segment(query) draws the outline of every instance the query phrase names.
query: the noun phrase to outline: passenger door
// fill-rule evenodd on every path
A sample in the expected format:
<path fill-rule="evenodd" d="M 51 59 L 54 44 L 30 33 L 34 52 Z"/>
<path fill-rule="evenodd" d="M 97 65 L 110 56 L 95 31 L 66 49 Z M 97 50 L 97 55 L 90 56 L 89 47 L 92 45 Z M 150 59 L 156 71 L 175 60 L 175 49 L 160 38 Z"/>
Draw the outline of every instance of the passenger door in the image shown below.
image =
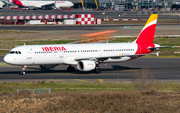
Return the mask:
<path fill-rule="evenodd" d="M 99 46 L 98 48 L 98 55 L 101 56 L 102 54 L 102 50 Z"/>
<path fill-rule="evenodd" d="M 26 48 L 27 54 L 27 59 L 32 59 L 32 52 L 33 52 L 31 48 Z"/>
<path fill-rule="evenodd" d="M 63 58 L 64 56 L 64 51 L 59 51 L 59 58 Z"/>

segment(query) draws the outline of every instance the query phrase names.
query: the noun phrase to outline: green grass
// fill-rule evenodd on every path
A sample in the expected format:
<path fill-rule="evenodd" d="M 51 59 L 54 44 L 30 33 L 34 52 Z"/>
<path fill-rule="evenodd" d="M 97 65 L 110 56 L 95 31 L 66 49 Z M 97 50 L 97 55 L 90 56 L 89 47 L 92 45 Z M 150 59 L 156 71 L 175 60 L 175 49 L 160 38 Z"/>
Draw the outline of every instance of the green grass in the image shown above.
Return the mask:
<path fill-rule="evenodd" d="M 11 66 L 8 64 L 4 63 L 0 63 L 0 66 Z"/>
<path fill-rule="evenodd" d="M 129 82 L 101 82 L 103 83 L 95 82 L 56 82 L 50 83 L 52 82 L 46 82 L 38 81 L 36 84 L 35 82 L 29 83 L 7 83 L 5 82 L 0 84 L 0 92 L 10 92 L 10 93 L 18 91 L 16 90 L 19 89 L 44 89 L 51 88 L 51 92 L 58 92 L 67 91 L 78 92 L 82 92 L 103 91 L 136 91 L 137 89 L 135 88 L 133 83 Z M 159 83 L 159 84 L 161 87 L 160 91 L 161 90 L 176 91 L 180 90 L 180 84 L 176 83 Z"/>
<path fill-rule="evenodd" d="M 34 33 L 40 33 L 38 32 L 32 31 L 28 31 L 18 30 L 0 30 L 0 34 L 21 34 Z"/>
<path fill-rule="evenodd" d="M 106 82 L 102 83 L 94 82 L 76 82 L 55 82 L 53 83 L 49 82 L 42 83 L 44 82 L 40 81 L 37 83 L 34 82 L 30 83 L 7 83 L 5 82 L 0 84 L 1 88 L 0 87 L 0 92 L 8 91 L 9 92 L 16 92 L 18 87 L 18 89 L 44 89 L 49 88 L 53 89 L 51 90 L 52 92 L 63 91 L 71 91 L 78 92 L 95 91 L 114 91 L 132 90 L 136 90 L 133 88 L 133 84 L 129 83 L 120 83 Z"/>
<path fill-rule="evenodd" d="M 180 38 L 167 38 L 169 37 L 160 38 L 156 37 L 158 38 L 155 37 L 154 39 L 154 43 L 159 44 L 162 46 L 166 46 L 164 45 L 168 46 L 172 46 L 176 45 L 179 46 L 180 44 Z M 109 41 L 109 43 L 113 43 L 126 42 L 133 42 L 133 41 L 137 39 L 135 38 L 116 38 L 115 40 Z"/>
<path fill-rule="evenodd" d="M 10 51 L 8 50 L 0 50 L 0 55 L 4 55 L 8 53 Z"/>

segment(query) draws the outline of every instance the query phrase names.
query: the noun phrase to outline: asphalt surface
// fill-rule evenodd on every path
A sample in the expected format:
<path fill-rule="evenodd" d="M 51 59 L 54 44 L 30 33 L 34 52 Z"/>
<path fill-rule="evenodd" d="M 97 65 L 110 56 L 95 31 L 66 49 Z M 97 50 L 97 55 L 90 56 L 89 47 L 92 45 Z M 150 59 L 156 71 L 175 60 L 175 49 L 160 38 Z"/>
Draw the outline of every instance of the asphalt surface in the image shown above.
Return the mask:
<path fill-rule="evenodd" d="M 101 11 L 85 10 L 78 10 L 62 11 L 46 10 L 31 10 L 15 9 L 0 9 L 1 14 L 0 16 L 14 16 L 31 15 L 59 15 L 76 14 L 94 14 L 95 18 L 105 18 L 122 19 L 148 19 L 150 14 L 148 15 L 138 15 L 138 12 L 136 11 Z M 169 15 L 171 16 L 163 15 L 159 15 L 158 19 L 179 19 L 179 17 L 175 15 Z"/>
<path fill-rule="evenodd" d="M 148 68 L 148 73 L 156 78 L 160 80 L 171 80 L 169 79 L 176 80 L 180 80 L 180 58 L 160 58 L 156 57 L 158 58 L 140 58 L 132 60 L 127 62 L 117 63 L 113 63 L 101 64 L 100 66 L 101 70 L 101 74 L 96 74 L 91 71 L 89 72 L 81 72 L 76 69 L 76 72 L 72 73 L 66 72 L 67 65 L 61 65 L 56 67 L 49 71 L 42 71 L 38 66 L 32 67 L 27 67 L 26 70 L 26 75 L 19 75 L 20 71 L 21 71 L 21 67 L 13 66 L 1 66 L 0 69 L 0 80 L 21 80 L 25 79 L 27 80 L 29 79 L 34 80 L 38 79 L 39 80 L 47 79 L 51 79 L 52 76 L 53 79 L 70 80 L 75 79 L 90 80 L 105 79 L 109 80 L 114 79 L 114 80 L 118 78 L 124 80 L 130 80 L 135 73 L 136 73 L 145 67 L 146 68 Z"/>
<path fill-rule="evenodd" d="M 0 56 L 0 62 L 4 62 L 3 61 L 4 56 Z"/>
<path fill-rule="evenodd" d="M 43 31 L 52 30 L 50 31 L 55 30 L 100 30 L 108 28 L 111 28 L 112 30 L 118 27 L 129 26 L 144 26 L 144 24 L 138 24 L 134 25 L 130 24 L 129 25 L 127 24 L 125 25 L 50 25 L 46 26 L 42 25 L 28 26 L 17 26 L 19 25 L 15 26 L 16 25 L 12 26 L 0 26 L 0 30 L 30 30 Z M 168 25 L 173 26 L 175 25 L 176 26 L 180 24 L 157 24 L 157 26 L 166 26 Z"/>

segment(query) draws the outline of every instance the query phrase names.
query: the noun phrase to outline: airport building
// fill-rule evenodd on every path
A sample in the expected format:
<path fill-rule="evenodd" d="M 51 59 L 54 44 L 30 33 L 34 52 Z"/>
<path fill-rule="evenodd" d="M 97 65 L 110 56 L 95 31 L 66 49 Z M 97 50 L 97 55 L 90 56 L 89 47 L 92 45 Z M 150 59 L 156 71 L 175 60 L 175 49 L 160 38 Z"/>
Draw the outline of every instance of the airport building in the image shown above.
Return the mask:
<path fill-rule="evenodd" d="M 98 8 L 96 7 L 105 9 L 122 10 L 126 10 L 135 9 L 139 10 L 145 8 L 168 8 L 166 9 L 175 8 L 180 8 L 180 0 L 68 0 L 71 1 L 74 3 L 74 8 L 82 8 L 83 5 L 85 9 L 86 8 Z"/>

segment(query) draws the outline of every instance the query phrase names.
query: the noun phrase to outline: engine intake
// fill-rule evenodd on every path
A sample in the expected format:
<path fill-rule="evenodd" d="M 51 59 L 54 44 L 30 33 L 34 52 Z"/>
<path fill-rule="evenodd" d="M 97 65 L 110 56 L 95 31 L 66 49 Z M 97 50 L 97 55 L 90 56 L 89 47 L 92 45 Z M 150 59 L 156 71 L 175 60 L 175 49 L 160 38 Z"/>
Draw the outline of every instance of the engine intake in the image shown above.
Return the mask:
<path fill-rule="evenodd" d="M 77 66 L 78 70 L 83 71 L 90 71 L 94 69 L 95 69 L 96 65 L 94 61 L 84 60 L 82 60 L 78 62 Z"/>

